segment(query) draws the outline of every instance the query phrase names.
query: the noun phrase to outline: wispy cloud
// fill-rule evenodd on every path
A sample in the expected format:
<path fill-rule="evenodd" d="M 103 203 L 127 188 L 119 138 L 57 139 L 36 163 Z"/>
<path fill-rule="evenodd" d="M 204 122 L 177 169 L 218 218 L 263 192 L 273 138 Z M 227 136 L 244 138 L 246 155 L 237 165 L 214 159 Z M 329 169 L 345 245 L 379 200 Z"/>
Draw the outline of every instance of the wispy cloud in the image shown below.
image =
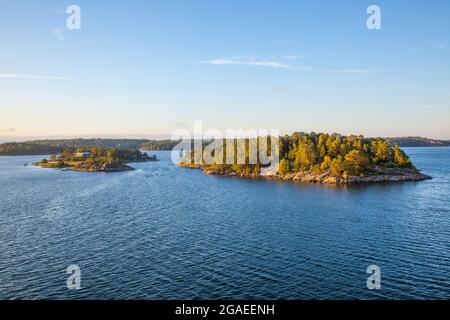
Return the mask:
<path fill-rule="evenodd" d="M 434 46 L 440 49 L 448 48 L 447 47 L 447 43 L 445 42 L 436 42 L 435 41 Z"/>
<path fill-rule="evenodd" d="M 205 63 L 215 65 L 238 65 L 257 66 L 274 68 L 283 69 L 290 69 L 291 67 L 290 65 L 278 61 L 270 60 L 262 60 L 244 59 L 236 58 L 238 59 L 216 58 L 218 59 L 214 59 L 204 62 Z"/>
<path fill-rule="evenodd" d="M 306 57 L 303 55 L 286 55 L 285 54 L 284 59 L 289 60 L 295 60 L 300 59 Z"/>
<path fill-rule="evenodd" d="M 354 74 L 371 74 L 384 72 L 386 70 L 368 69 L 347 68 L 341 69 L 335 69 L 321 68 L 309 66 L 301 66 L 300 68 L 305 71 L 313 71 L 325 73 L 333 73 Z"/>
<path fill-rule="evenodd" d="M 365 69 L 323 69 L 320 71 L 330 73 L 340 73 L 367 74 L 371 74 L 384 72 L 384 70 Z"/>
<path fill-rule="evenodd" d="M 0 79 L 21 79 L 40 80 L 63 80 L 65 81 L 72 80 L 74 79 L 70 77 L 52 76 L 33 75 L 15 74 L 0 74 Z"/>
<path fill-rule="evenodd" d="M 52 29 L 51 32 L 54 37 L 61 41 L 64 41 L 64 36 L 63 34 L 65 30 L 60 28 L 56 28 L 58 29 Z"/>
<path fill-rule="evenodd" d="M 282 59 L 288 61 L 299 59 L 303 57 L 299 55 L 286 55 L 279 59 L 266 60 L 262 60 L 251 58 L 219 58 L 202 62 L 205 63 L 215 65 L 239 65 L 258 66 L 274 68 L 285 69 L 298 69 L 310 72 L 333 73 L 362 74 L 369 74 L 380 73 L 385 72 L 385 70 L 373 69 L 345 68 L 340 69 L 338 68 L 325 68 L 306 65 L 294 66 L 290 64 L 280 61 Z"/>
<path fill-rule="evenodd" d="M 416 53 L 422 50 L 422 48 L 416 47 L 415 48 L 411 48 L 410 51 L 411 55 L 412 54 Z"/>

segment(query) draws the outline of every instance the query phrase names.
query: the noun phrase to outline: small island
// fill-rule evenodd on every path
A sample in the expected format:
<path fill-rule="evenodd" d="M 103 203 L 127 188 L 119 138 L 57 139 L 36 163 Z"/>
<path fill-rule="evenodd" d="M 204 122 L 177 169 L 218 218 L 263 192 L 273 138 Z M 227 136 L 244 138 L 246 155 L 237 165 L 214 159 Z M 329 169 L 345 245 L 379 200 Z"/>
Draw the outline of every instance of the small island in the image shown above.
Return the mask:
<path fill-rule="evenodd" d="M 279 180 L 289 180 L 299 182 L 334 184 L 344 184 L 419 181 L 433 178 L 422 173 L 413 165 L 410 159 L 398 145 L 393 146 L 385 139 L 364 138 L 363 136 L 345 136 L 338 134 L 294 133 L 279 138 L 279 161 L 278 168 L 269 170 L 263 164 L 249 164 L 249 139 L 245 139 L 245 164 L 223 164 L 226 158 L 227 148 L 217 155 L 213 154 L 213 164 L 197 163 L 194 160 L 195 149 L 189 150 L 179 164 L 179 166 L 188 168 L 201 169 L 205 174 L 212 175 L 241 177 L 255 179 L 259 178 Z M 237 151 L 237 143 L 235 139 L 233 152 Z"/>
<path fill-rule="evenodd" d="M 151 156 L 138 150 L 129 150 L 114 148 L 109 148 L 94 147 L 75 150 L 77 149 L 69 148 L 65 149 L 60 155 L 51 155 L 49 159 L 44 159 L 39 162 L 32 164 L 44 168 L 55 168 L 85 172 L 117 172 L 133 170 L 135 169 L 126 163 L 141 162 L 158 161 L 156 155 Z"/>

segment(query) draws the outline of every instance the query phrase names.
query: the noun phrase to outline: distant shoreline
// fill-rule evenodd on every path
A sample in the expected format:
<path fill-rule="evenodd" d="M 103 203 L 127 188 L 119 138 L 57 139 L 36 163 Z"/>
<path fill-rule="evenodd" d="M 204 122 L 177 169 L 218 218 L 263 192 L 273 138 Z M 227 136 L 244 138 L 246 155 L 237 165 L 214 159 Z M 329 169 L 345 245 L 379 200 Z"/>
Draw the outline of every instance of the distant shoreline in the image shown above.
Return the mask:
<path fill-rule="evenodd" d="M 45 158 L 38 162 L 33 163 L 32 165 L 44 168 L 50 168 L 84 172 L 118 172 L 136 170 L 132 167 L 127 165 L 128 163 L 141 162 L 146 162 L 159 161 L 155 155 L 150 156 L 138 150 L 121 150 L 113 148 L 109 148 L 92 147 L 92 148 L 83 150 L 67 149 L 57 156 L 58 155 L 51 155 L 49 160 Z"/>

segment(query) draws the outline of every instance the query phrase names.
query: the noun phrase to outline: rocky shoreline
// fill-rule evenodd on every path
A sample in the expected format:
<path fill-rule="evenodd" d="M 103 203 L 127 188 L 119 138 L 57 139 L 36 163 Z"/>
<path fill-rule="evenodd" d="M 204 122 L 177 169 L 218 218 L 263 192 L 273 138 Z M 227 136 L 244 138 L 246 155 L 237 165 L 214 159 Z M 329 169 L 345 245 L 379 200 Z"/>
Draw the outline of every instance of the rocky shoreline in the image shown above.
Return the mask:
<path fill-rule="evenodd" d="M 119 172 L 135 170 L 134 168 L 122 163 L 109 163 L 105 164 L 101 164 L 92 166 L 91 164 L 84 166 L 81 163 L 78 167 L 71 168 L 72 171 L 87 172 Z"/>
<path fill-rule="evenodd" d="M 308 172 L 291 173 L 283 175 L 276 174 L 258 175 L 248 175 L 238 174 L 232 171 L 222 170 L 215 170 L 205 166 L 191 166 L 184 166 L 185 167 L 202 170 L 204 174 L 221 176 L 236 177 L 251 179 L 259 179 L 276 180 L 291 181 L 303 183 L 315 183 L 341 185 L 355 184 L 374 183 L 405 182 L 410 182 L 428 180 L 432 179 L 432 177 L 412 169 L 386 169 L 385 172 L 376 174 L 368 174 L 360 176 L 349 176 L 345 178 L 332 176 L 329 172 L 321 174 L 315 174 Z"/>
<path fill-rule="evenodd" d="M 108 173 L 130 171 L 134 170 L 136 169 L 122 162 L 94 163 L 96 162 L 81 161 L 74 165 L 67 164 L 63 163 L 60 165 L 50 162 L 44 162 L 40 161 L 42 162 L 33 163 L 32 166 L 37 166 L 42 168 L 57 169 L 61 169 L 64 171 L 90 172 L 103 172 Z M 149 162 L 160 161 L 155 157 L 152 157 L 141 160 L 132 161 L 133 163 L 144 162 Z"/>

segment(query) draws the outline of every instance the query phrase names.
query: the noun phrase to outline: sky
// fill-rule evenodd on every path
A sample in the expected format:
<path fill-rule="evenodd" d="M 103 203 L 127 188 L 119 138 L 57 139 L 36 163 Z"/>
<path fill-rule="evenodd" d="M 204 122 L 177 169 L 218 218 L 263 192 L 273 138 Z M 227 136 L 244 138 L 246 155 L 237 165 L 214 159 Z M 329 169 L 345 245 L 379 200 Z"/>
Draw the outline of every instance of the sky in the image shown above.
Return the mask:
<path fill-rule="evenodd" d="M 162 0 L 66 1 L 0 0 L 0 141 L 48 137 L 136 137 L 155 138 L 169 136 L 176 128 L 191 128 L 195 121 L 202 121 L 204 128 L 231 129 L 279 129 L 283 134 L 295 131 L 334 132 L 372 136 L 421 136 L 450 140 L 450 2 L 446 0 L 383 1 L 343 0 L 339 1 L 235 0 Z M 69 30 L 66 26 L 68 6 L 75 4 L 81 9 L 81 30 Z M 381 9 L 381 30 L 367 29 L 367 7 L 374 4 Z"/>

